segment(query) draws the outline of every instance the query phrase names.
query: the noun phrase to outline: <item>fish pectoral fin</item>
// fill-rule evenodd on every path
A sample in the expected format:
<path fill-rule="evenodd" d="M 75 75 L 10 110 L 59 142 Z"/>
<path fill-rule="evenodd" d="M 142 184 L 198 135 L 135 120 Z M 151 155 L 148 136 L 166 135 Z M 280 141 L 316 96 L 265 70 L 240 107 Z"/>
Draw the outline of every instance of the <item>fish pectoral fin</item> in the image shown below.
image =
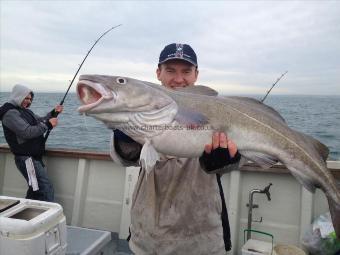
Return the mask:
<path fill-rule="evenodd" d="M 141 151 L 140 158 L 140 164 L 143 169 L 145 169 L 146 173 L 149 174 L 155 165 L 156 163 L 160 158 L 158 153 L 153 146 L 149 140 L 147 140 L 144 144 Z"/>
<path fill-rule="evenodd" d="M 314 193 L 316 189 L 315 185 L 314 184 L 311 179 L 305 176 L 301 175 L 297 169 L 291 167 L 287 167 L 290 171 L 293 176 L 297 179 L 299 183 L 305 187 L 306 189 L 312 193 Z"/>
<path fill-rule="evenodd" d="M 192 126 L 190 125 L 198 126 L 202 126 L 208 124 L 208 118 L 204 115 L 203 114 L 192 109 L 188 109 L 180 108 L 177 113 L 174 119 L 180 124 L 184 125 L 185 126 Z"/>
<path fill-rule="evenodd" d="M 240 151 L 240 154 L 249 160 L 252 161 L 257 164 L 264 169 L 267 169 L 273 166 L 274 165 L 278 162 L 278 159 L 272 156 L 260 152 L 250 151 Z"/>

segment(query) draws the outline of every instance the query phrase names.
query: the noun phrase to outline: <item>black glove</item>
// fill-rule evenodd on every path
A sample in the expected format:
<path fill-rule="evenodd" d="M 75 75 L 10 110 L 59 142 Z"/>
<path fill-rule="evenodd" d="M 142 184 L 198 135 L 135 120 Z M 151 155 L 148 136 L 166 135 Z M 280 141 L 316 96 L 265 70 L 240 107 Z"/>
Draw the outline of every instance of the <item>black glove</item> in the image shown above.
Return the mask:
<path fill-rule="evenodd" d="M 114 146 L 115 150 L 120 157 L 127 161 L 133 162 L 137 162 L 139 159 L 142 147 L 142 145 L 138 143 L 121 131 L 115 128 L 114 133 Z"/>
<path fill-rule="evenodd" d="M 199 159 L 200 164 L 203 169 L 207 171 L 212 171 L 223 168 L 227 165 L 236 163 L 240 160 L 241 156 L 237 150 L 237 152 L 234 157 L 231 158 L 229 152 L 228 148 L 223 148 L 219 147 L 211 151 L 211 153 L 206 153 L 205 150 Z"/>
<path fill-rule="evenodd" d="M 56 118 L 58 116 L 59 112 L 56 112 L 54 108 L 50 113 L 52 118 Z"/>

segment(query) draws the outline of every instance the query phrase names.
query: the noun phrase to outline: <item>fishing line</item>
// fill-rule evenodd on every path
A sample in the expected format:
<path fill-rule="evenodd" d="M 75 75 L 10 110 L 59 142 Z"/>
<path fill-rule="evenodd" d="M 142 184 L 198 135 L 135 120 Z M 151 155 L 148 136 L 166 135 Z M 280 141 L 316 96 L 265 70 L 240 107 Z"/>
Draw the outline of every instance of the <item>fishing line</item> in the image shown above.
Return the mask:
<path fill-rule="evenodd" d="M 87 118 L 85 113 L 81 114 L 83 117 L 82 116 L 84 124 L 85 128 L 86 131 L 90 131 L 89 130 L 87 123 Z"/>

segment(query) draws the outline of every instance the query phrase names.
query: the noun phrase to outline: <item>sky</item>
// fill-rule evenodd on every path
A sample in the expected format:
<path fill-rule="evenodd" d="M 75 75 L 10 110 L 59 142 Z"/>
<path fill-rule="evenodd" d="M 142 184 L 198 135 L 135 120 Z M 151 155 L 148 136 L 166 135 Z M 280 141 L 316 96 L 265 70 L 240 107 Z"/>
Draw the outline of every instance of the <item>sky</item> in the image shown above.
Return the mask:
<path fill-rule="evenodd" d="M 152 82 L 158 83 L 155 72 L 160 51 L 168 44 L 173 42 L 190 44 L 198 54 L 199 76 L 197 84 L 208 85 L 223 94 L 265 94 L 273 84 L 284 72 L 289 71 L 277 84 L 270 94 L 309 95 L 340 95 L 340 1 L 188 1 L 31 1 L 16 1 L 0 0 L 0 92 L 10 91 L 14 84 L 24 84 L 38 92 L 63 92 L 67 89 L 81 62 L 92 45 L 101 34 L 112 26 L 121 25 L 103 37 L 94 48 L 78 74 L 100 74 L 125 76 Z M 75 92 L 76 82 L 72 85 L 71 92 Z"/>

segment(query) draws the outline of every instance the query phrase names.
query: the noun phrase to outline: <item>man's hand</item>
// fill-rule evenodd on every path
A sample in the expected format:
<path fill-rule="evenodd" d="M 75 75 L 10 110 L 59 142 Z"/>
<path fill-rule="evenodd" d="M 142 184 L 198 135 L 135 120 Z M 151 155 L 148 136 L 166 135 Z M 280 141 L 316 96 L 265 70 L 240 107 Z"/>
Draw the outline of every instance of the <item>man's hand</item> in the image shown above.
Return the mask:
<path fill-rule="evenodd" d="M 238 152 L 237 146 L 233 141 L 229 139 L 225 133 L 221 132 L 215 132 L 212 137 L 212 143 L 206 145 L 204 151 L 202 155 L 199 159 L 202 169 L 208 172 L 212 172 L 216 170 L 221 169 L 230 164 L 238 163 L 241 157 L 241 156 Z"/>
<path fill-rule="evenodd" d="M 228 139 L 227 135 L 225 133 L 221 132 L 214 132 L 213 136 L 212 137 L 212 143 L 210 144 L 205 145 L 205 147 L 204 151 L 208 154 L 210 154 L 212 150 L 214 150 L 220 147 L 221 148 L 228 148 L 229 152 L 230 158 L 232 158 L 236 155 L 237 151 L 237 147 L 235 143 L 232 140 Z"/>
<path fill-rule="evenodd" d="M 54 112 L 61 113 L 62 112 L 64 107 L 61 105 L 56 105 L 54 109 L 56 111 Z"/>
<path fill-rule="evenodd" d="M 233 141 L 229 139 L 225 133 L 221 132 L 214 132 L 212 139 L 212 143 L 205 145 L 204 151 L 202 155 L 199 159 L 202 169 L 208 172 L 212 172 L 216 170 L 221 169 L 230 164 L 236 163 L 240 160 L 241 156 L 238 152 L 237 146 Z"/>
<path fill-rule="evenodd" d="M 51 118 L 50 117 L 49 122 L 52 126 L 54 128 L 58 123 L 58 119 L 56 118 Z"/>

